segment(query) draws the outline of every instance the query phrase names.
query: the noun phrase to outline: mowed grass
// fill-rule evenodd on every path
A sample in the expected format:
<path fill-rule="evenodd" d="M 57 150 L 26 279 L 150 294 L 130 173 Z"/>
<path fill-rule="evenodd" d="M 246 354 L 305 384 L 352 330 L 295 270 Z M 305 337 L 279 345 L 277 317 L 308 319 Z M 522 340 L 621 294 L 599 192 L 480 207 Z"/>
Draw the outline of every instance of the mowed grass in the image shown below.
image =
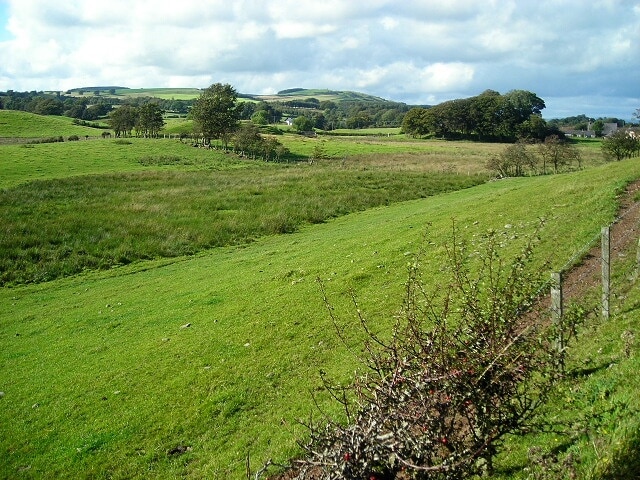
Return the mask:
<path fill-rule="evenodd" d="M 66 141 L 70 135 L 76 135 L 80 137 L 91 136 L 100 136 L 104 130 L 73 124 L 73 118 L 57 116 L 43 116 L 25 112 L 10 110 L 4 110 L 0 109 L 0 138 L 38 138 L 57 137 L 62 136 Z"/>
<path fill-rule="evenodd" d="M 428 223 L 431 243 L 422 262 L 428 289 L 438 285 L 442 243 L 449 239 L 452 218 L 467 239 L 489 230 L 532 232 L 542 215 L 547 219 L 536 261 L 548 259 L 556 269 L 615 217 L 617 192 L 639 173 L 634 162 L 621 162 L 570 174 L 493 182 L 469 189 L 380 207 L 306 227 L 293 234 L 266 237 L 241 248 L 219 248 L 194 257 L 142 262 L 101 273 L 92 272 L 43 284 L 0 289 L 0 404 L 0 476 L 7 478 L 244 478 L 247 454 L 254 469 L 270 458 L 282 463 L 298 452 L 295 441 L 305 434 L 295 421 L 314 410 L 313 392 L 319 393 L 319 369 L 344 382 L 359 364 L 334 333 L 315 280 L 322 278 L 339 317 L 356 352 L 360 336 L 348 292 L 354 288 L 363 311 L 377 330 L 387 331 L 401 302 L 406 263 L 421 246 Z M 334 408 L 322 393 L 317 401 L 331 412 Z"/>

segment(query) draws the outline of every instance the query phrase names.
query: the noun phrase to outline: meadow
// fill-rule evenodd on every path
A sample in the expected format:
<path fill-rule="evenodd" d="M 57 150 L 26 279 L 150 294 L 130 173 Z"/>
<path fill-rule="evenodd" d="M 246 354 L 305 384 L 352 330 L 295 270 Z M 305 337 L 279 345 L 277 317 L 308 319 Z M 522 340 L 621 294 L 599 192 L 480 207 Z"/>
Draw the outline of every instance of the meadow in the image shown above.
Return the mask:
<path fill-rule="evenodd" d="M 16 139 L 38 139 L 50 137 L 57 137 L 61 136 L 65 139 L 72 135 L 76 135 L 80 137 L 91 136 L 99 136 L 104 130 L 74 124 L 72 119 L 68 117 L 45 116 L 41 116 L 19 111 L 7 110 L 0 110 L 0 143 L 7 143 L 8 140 L 15 142 Z"/>
<path fill-rule="evenodd" d="M 348 381 L 359 364 L 355 356 L 362 340 L 349 292 L 356 293 L 361 309 L 380 332 L 388 331 L 401 304 L 407 265 L 422 248 L 426 287 L 437 288 L 443 245 L 450 240 L 452 220 L 469 240 L 491 229 L 505 232 L 507 254 L 546 217 L 535 261 L 558 268 L 616 216 L 618 193 L 640 174 L 633 161 L 604 164 L 593 150 L 589 168 L 565 174 L 487 182 L 481 167 L 500 145 L 379 139 L 324 140 L 329 159 L 309 163 L 271 164 L 249 161 L 218 151 L 196 149 L 175 140 L 132 140 L 129 145 L 103 140 L 33 146 L 1 145 L 0 207 L 3 217 L 2 244 L 21 238 L 14 251 L 52 248 L 59 259 L 110 251 L 119 253 L 104 265 L 86 264 L 78 273 L 31 277 L 32 284 L 0 287 L 0 478 L 245 478 L 247 455 L 255 469 L 269 459 L 283 464 L 299 452 L 296 442 L 306 434 L 297 421 L 315 412 L 314 399 L 330 413 L 336 408 L 320 387 L 320 369 L 339 381 Z M 570 422 L 591 411 L 600 416 L 596 427 L 571 439 L 552 434 L 513 442 L 496 471 L 503 478 L 527 478 L 527 449 L 532 445 L 554 445 L 584 453 L 580 479 L 624 456 L 639 408 L 636 355 L 624 356 L 620 334 L 637 328 L 639 296 L 636 286 L 615 300 L 615 322 L 590 324 L 576 350 L 574 365 L 598 367 L 567 385 L 549 414 Z M 347 332 L 347 346 L 339 340 L 324 306 L 316 279 L 321 279 Z M 322 139 L 283 138 L 292 151 L 303 157 Z M 214 243 L 223 230 L 217 218 L 234 219 L 224 242 Z"/>

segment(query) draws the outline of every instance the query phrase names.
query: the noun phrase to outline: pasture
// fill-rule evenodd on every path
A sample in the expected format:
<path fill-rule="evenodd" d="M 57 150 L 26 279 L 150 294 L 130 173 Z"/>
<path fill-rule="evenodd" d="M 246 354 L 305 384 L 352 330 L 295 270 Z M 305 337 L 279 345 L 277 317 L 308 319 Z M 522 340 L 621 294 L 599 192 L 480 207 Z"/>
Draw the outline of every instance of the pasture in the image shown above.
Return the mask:
<path fill-rule="evenodd" d="M 93 244 L 97 253 L 116 252 L 126 243 L 127 259 L 116 256 L 104 265 L 88 264 L 70 273 L 29 279 L 35 284 L 0 287 L 0 451 L 1 478 L 244 478 L 247 454 L 254 468 L 271 458 L 282 464 L 299 452 L 296 443 L 306 432 L 297 422 L 315 410 L 313 397 L 330 412 L 336 408 L 320 389 L 320 369 L 339 381 L 348 381 L 358 365 L 356 357 L 361 338 L 348 292 L 356 292 L 362 310 L 382 334 L 388 331 L 402 301 L 407 262 L 424 246 L 427 287 L 436 288 L 443 244 L 449 241 L 452 218 L 469 240 L 492 228 L 506 233 L 505 255 L 545 217 L 536 263 L 548 260 L 556 269 L 617 214 L 616 194 L 640 174 L 633 161 L 604 164 L 594 155 L 588 169 L 564 174 L 487 182 L 483 166 L 500 145 L 359 138 L 323 140 L 284 136 L 283 143 L 302 158 L 322 141 L 330 158 L 312 163 L 271 164 L 249 161 L 219 151 L 196 149 L 175 140 L 102 140 L 36 145 L 32 148 L 1 145 L 0 206 L 3 216 L 2 244 L 17 240 L 15 251 L 52 249 L 55 262 L 88 255 Z M 615 382 L 609 377 L 590 387 L 596 397 L 603 382 L 609 382 L 607 398 L 615 398 L 636 412 L 640 405 L 632 399 L 635 383 L 622 380 L 635 360 L 616 357 L 620 332 L 609 325 L 610 333 L 601 336 L 591 329 L 591 345 L 606 343 L 601 353 L 590 355 L 592 363 L 615 357 L 620 365 Z M 336 336 L 315 279 L 323 279 L 329 297 L 347 328 L 349 349 Z M 513 454 L 503 459 L 504 479 L 526 464 L 526 444 L 514 443 Z M 637 328 L 637 302 L 620 306 L 624 329 Z M 213 239 L 224 230 L 217 218 L 225 219 L 239 230 L 218 245 Z M 152 241 L 164 241 L 170 253 L 150 248 Z M 586 470 L 599 461 L 593 454 Z"/>
<path fill-rule="evenodd" d="M 80 137 L 91 136 L 99 136 L 104 130 L 74 124 L 72 119 L 68 117 L 42 116 L 19 111 L 7 110 L 0 110 L 0 143 L 5 143 L 9 140 L 18 138 L 25 139 L 31 138 L 36 139 L 50 137 L 57 137 L 62 136 L 65 140 L 72 135 L 76 135 Z"/>

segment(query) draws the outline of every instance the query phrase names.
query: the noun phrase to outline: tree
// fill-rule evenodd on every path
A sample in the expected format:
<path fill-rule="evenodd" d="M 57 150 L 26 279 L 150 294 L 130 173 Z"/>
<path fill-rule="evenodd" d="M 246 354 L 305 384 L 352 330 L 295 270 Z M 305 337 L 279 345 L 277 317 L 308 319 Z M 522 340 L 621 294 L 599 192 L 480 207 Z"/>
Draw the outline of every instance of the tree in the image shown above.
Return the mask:
<path fill-rule="evenodd" d="M 260 135 L 258 127 L 250 122 L 248 123 L 243 123 L 236 131 L 234 137 L 234 149 L 242 155 L 250 156 L 255 159 L 256 155 L 262 150 L 262 139 Z"/>
<path fill-rule="evenodd" d="M 119 137 L 123 135 L 130 136 L 133 129 L 136 125 L 137 114 L 137 108 L 127 104 L 125 104 L 117 108 L 110 113 L 108 122 L 116 137 Z"/>
<path fill-rule="evenodd" d="M 406 134 L 415 137 L 419 137 L 429 133 L 428 123 L 426 117 L 427 108 L 416 107 L 409 110 L 405 115 L 402 122 L 402 131 Z"/>
<path fill-rule="evenodd" d="M 547 136 L 549 129 L 545 120 L 538 114 L 531 114 L 528 120 L 526 120 L 516 127 L 517 134 L 520 138 L 542 140 Z"/>
<path fill-rule="evenodd" d="M 279 161 L 282 156 L 288 153 L 288 149 L 281 144 L 279 140 L 272 136 L 267 136 L 269 137 L 263 138 L 263 152 L 265 161 L 270 161 L 273 156 L 276 161 Z"/>
<path fill-rule="evenodd" d="M 499 128 L 501 124 L 501 113 L 503 110 L 503 101 L 502 97 L 498 92 L 491 90 L 487 90 L 473 99 L 470 110 L 470 114 L 474 127 L 475 131 L 481 139 L 497 138 L 499 135 Z"/>
<path fill-rule="evenodd" d="M 618 130 L 605 138 L 602 142 L 602 150 L 607 158 L 619 161 L 625 158 L 629 158 L 633 156 L 637 156 L 640 148 L 640 141 L 634 132 L 631 132 L 623 130 Z"/>
<path fill-rule="evenodd" d="M 157 103 L 148 103 L 139 107 L 136 124 L 136 130 L 138 135 L 142 135 L 144 137 L 156 137 L 165 124 L 163 117 L 164 112 Z"/>
<path fill-rule="evenodd" d="M 503 95 L 504 106 L 504 110 L 501 115 L 502 119 L 502 134 L 507 137 L 516 137 L 518 126 L 527 121 L 530 121 L 532 115 L 540 116 L 542 111 L 545 107 L 545 102 L 535 94 L 531 92 L 523 90 L 513 90 Z"/>
<path fill-rule="evenodd" d="M 604 123 L 602 119 L 598 119 L 592 124 L 592 128 L 596 136 L 597 137 L 601 137 L 605 127 Z"/>
<path fill-rule="evenodd" d="M 496 172 L 501 177 L 520 176 L 524 176 L 527 170 L 531 170 L 535 169 L 536 159 L 528 150 L 526 144 L 522 142 L 518 142 L 507 146 L 498 156 L 491 158 L 487 164 L 487 168 Z"/>
<path fill-rule="evenodd" d="M 260 110 L 251 115 L 251 122 L 255 124 L 256 125 L 266 125 L 269 123 L 268 120 L 268 115 L 266 111 L 264 110 Z"/>
<path fill-rule="evenodd" d="M 194 132 L 201 135 L 206 143 L 210 143 L 211 139 L 218 139 L 222 140 L 225 150 L 232 135 L 236 131 L 241 113 L 240 107 L 237 104 L 237 92 L 231 85 L 227 84 L 216 83 L 207 88 L 203 92 L 195 102 L 191 111 L 191 116 L 194 122 Z"/>
<path fill-rule="evenodd" d="M 64 106 L 62 101 L 52 98 L 38 97 L 31 102 L 30 109 L 31 112 L 41 115 L 62 115 Z"/>
<path fill-rule="evenodd" d="M 569 165 L 574 162 L 578 163 L 579 168 L 581 164 L 581 156 L 579 151 L 569 143 L 561 139 L 556 135 L 551 135 L 546 137 L 544 143 L 539 144 L 538 150 L 542 159 L 543 174 L 546 174 L 546 168 L 549 164 L 553 165 L 554 173 L 558 173 L 563 166 Z"/>
<path fill-rule="evenodd" d="M 297 132 L 302 132 L 309 131 L 313 130 L 314 124 L 313 120 L 312 120 L 306 116 L 302 115 L 295 118 L 293 122 L 293 125 Z"/>

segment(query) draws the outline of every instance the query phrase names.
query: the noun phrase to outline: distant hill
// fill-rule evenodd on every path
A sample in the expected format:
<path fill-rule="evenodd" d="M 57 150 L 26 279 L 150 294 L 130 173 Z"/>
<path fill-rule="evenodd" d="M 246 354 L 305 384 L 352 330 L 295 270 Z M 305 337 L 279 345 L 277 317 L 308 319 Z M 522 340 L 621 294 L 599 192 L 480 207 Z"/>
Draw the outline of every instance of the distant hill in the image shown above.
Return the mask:
<path fill-rule="evenodd" d="M 253 98 L 265 101 L 281 101 L 306 100 L 314 98 L 320 101 L 333 101 L 337 103 L 344 101 L 352 101 L 378 103 L 384 102 L 399 103 L 379 97 L 363 93 L 351 91 L 343 91 L 324 89 L 291 88 L 279 91 L 274 95 L 252 95 Z"/>
<path fill-rule="evenodd" d="M 319 102 L 330 101 L 338 103 L 346 101 L 353 102 L 382 103 L 391 103 L 396 104 L 401 103 L 360 92 L 323 89 L 289 88 L 270 95 L 238 93 L 239 99 L 270 102 L 277 101 L 282 102 L 299 100 L 303 102 L 315 97 Z M 81 93 L 92 93 L 97 92 L 103 96 L 132 97 L 153 97 L 168 100 L 186 100 L 195 99 L 202 93 L 202 89 L 194 88 L 139 88 L 135 89 L 121 86 L 96 86 L 92 87 L 75 88 L 68 91 L 75 94 Z"/>
<path fill-rule="evenodd" d="M 73 93 L 82 92 L 80 91 L 87 92 L 101 91 L 118 90 L 124 90 L 128 89 L 127 87 L 115 86 L 95 86 L 93 87 L 86 87 L 76 88 L 68 90 L 69 92 Z"/>

